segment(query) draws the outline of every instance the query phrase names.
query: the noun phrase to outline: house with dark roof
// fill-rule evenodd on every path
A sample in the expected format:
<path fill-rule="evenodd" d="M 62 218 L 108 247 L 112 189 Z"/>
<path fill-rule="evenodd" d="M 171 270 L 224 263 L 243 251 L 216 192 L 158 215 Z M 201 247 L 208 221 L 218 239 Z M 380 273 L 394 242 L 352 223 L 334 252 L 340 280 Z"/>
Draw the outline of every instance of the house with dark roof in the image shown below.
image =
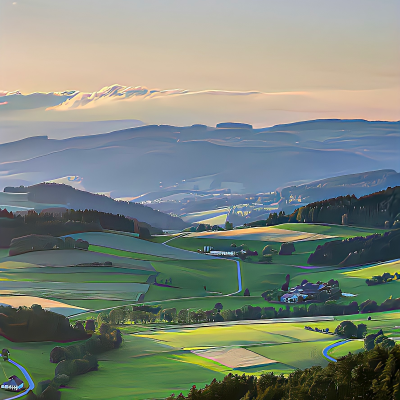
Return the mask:
<path fill-rule="evenodd" d="M 341 296 L 341 291 L 337 285 L 331 285 L 328 283 L 323 283 L 319 282 L 317 283 L 305 282 L 304 284 L 291 288 L 288 293 L 283 295 L 280 300 L 281 302 L 290 303 L 297 303 L 300 299 L 304 301 L 307 300 L 321 301 L 325 301 L 329 299 L 333 299 L 337 298 Z"/>
<path fill-rule="evenodd" d="M 2 383 L 1 388 L 9 391 L 19 392 L 20 391 L 24 388 L 24 382 L 16 376 L 14 375 L 12 375 L 7 382 Z"/>
<path fill-rule="evenodd" d="M 204 246 L 203 251 L 204 253 L 216 256 L 237 256 L 240 254 L 244 254 L 247 252 L 240 246 L 237 247 L 233 246 L 228 246 L 230 247 L 224 246 L 220 246 L 217 248 L 215 248 L 211 246 Z"/>

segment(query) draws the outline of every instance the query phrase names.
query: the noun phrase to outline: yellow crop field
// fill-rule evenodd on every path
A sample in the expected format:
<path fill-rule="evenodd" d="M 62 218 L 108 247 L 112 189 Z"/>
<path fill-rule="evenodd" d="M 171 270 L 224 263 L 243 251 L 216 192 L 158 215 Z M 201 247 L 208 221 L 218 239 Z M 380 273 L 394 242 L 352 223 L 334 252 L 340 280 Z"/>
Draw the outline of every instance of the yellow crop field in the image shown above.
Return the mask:
<path fill-rule="evenodd" d="M 220 239 L 234 239 L 251 240 L 264 241 L 287 242 L 292 242 L 306 240 L 317 240 L 334 238 L 335 236 L 326 235 L 318 233 L 312 233 L 281 229 L 273 227 L 252 227 L 254 228 L 249 228 L 216 232 L 208 232 L 190 233 L 187 237 Z"/>
<path fill-rule="evenodd" d="M 369 267 L 362 268 L 343 273 L 343 274 L 351 277 L 362 278 L 367 279 L 377 275 L 381 275 L 386 272 L 392 274 L 396 272 L 400 273 L 400 261 L 396 261 L 389 263 L 384 263 L 376 265 Z"/>

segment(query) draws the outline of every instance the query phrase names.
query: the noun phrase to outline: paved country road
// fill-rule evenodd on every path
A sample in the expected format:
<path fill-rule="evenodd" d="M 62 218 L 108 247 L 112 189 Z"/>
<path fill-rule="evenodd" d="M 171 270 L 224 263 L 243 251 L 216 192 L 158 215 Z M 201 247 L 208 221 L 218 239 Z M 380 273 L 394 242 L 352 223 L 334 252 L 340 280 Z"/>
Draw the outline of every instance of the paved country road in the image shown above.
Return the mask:
<path fill-rule="evenodd" d="M 31 390 L 33 390 L 35 386 L 33 381 L 31 377 L 25 368 L 16 362 L 11 359 L 8 359 L 8 362 L 12 364 L 18 368 L 22 373 L 24 376 L 25 380 L 28 384 L 28 388 L 24 391 L 19 393 L 14 396 L 6 398 L 5 400 L 11 400 L 23 397 L 24 396 Z"/>
<path fill-rule="evenodd" d="M 333 362 L 337 362 L 338 361 L 334 358 L 328 355 L 329 350 L 331 350 L 331 349 L 342 345 L 351 341 L 349 338 L 348 340 L 346 340 L 334 343 L 330 345 L 323 349 L 322 353 L 324 357 Z"/>

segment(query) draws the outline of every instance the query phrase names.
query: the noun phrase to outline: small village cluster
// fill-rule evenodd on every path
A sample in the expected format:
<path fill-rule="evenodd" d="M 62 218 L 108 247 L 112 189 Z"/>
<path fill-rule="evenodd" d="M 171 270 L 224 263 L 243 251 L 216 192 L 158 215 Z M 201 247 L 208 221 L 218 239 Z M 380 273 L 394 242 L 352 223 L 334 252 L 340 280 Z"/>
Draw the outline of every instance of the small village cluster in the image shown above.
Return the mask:
<path fill-rule="evenodd" d="M 296 303 L 308 300 L 320 301 L 334 300 L 341 297 L 341 291 L 339 285 L 337 281 L 329 281 L 328 283 L 318 282 L 317 283 L 305 282 L 301 284 L 289 289 L 289 292 L 281 296 L 280 301 L 286 303 Z"/>

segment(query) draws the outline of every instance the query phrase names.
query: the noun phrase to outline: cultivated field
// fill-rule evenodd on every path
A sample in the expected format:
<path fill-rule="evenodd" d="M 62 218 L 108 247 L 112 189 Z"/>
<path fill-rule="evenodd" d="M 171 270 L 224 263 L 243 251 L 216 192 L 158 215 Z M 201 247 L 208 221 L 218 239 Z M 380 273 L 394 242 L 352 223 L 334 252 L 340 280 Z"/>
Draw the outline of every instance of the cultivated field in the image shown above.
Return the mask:
<path fill-rule="evenodd" d="M 253 228 L 247 228 L 234 230 L 213 232 L 194 232 L 189 234 L 188 237 L 216 239 L 251 240 L 260 241 L 283 242 L 294 242 L 304 240 L 311 240 L 330 239 L 335 236 L 326 235 L 317 233 L 312 233 L 282 229 L 274 227 L 255 227 Z"/>
<path fill-rule="evenodd" d="M 227 216 L 230 210 L 230 207 L 224 207 L 218 209 L 210 210 L 199 212 L 184 214 L 180 216 L 185 222 L 192 223 L 201 223 L 213 225 L 215 224 L 220 225 L 224 224 Z"/>
<path fill-rule="evenodd" d="M 347 226 L 336 225 L 320 224 L 298 223 L 288 223 L 284 224 L 278 225 L 273 228 L 288 230 L 311 233 L 316 234 L 322 234 L 331 236 L 335 236 L 344 238 L 348 238 L 358 236 L 366 236 L 371 235 L 377 233 L 381 234 L 386 232 L 386 230 L 376 228 L 372 228 Z"/>
<path fill-rule="evenodd" d="M 88 241 L 89 244 L 99 246 L 126 251 L 151 255 L 159 257 L 187 260 L 204 260 L 208 259 L 208 256 L 196 253 L 187 252 L 173 247 L 166 246 L 160 243 L 156 243 L 149 241 L 142 240 L 137 238 L 123 235 L 100 232 L 93 232 L 91 233 L 80 233 L 72 235 L 68 235 L 76 239 L 82 239 Z"/>
<path fill-rule="evenodd" d="M 78 264 L 99 263 L 112 262 L 113 266 L 155 272 L 150 262 L 140 260 L 136 260 L 100 253 L 90 251 L 74 250 L 49 250 L 47 251 L 41 251 L 31 252 L 10 257 L 4 257 L 1 261 L 6 262 L 10 261 L 14 262 L 27 263 L 43 266 L 57 267 L 64 266 L 73 266 Z"/>
<path fill-rule="evenodd" d="M 387 272 L 391 274 L 397 273 L 395 272 L 400 273 L 400 261 L 396 261 L 394 262 L 386 263 L 382 263 L 369 267 L 361 268 L 346 272 L 344 274 L 351 277 L 359 278 L 368 279 L 372 278 L 372 276 L 381 275 Z"/>

